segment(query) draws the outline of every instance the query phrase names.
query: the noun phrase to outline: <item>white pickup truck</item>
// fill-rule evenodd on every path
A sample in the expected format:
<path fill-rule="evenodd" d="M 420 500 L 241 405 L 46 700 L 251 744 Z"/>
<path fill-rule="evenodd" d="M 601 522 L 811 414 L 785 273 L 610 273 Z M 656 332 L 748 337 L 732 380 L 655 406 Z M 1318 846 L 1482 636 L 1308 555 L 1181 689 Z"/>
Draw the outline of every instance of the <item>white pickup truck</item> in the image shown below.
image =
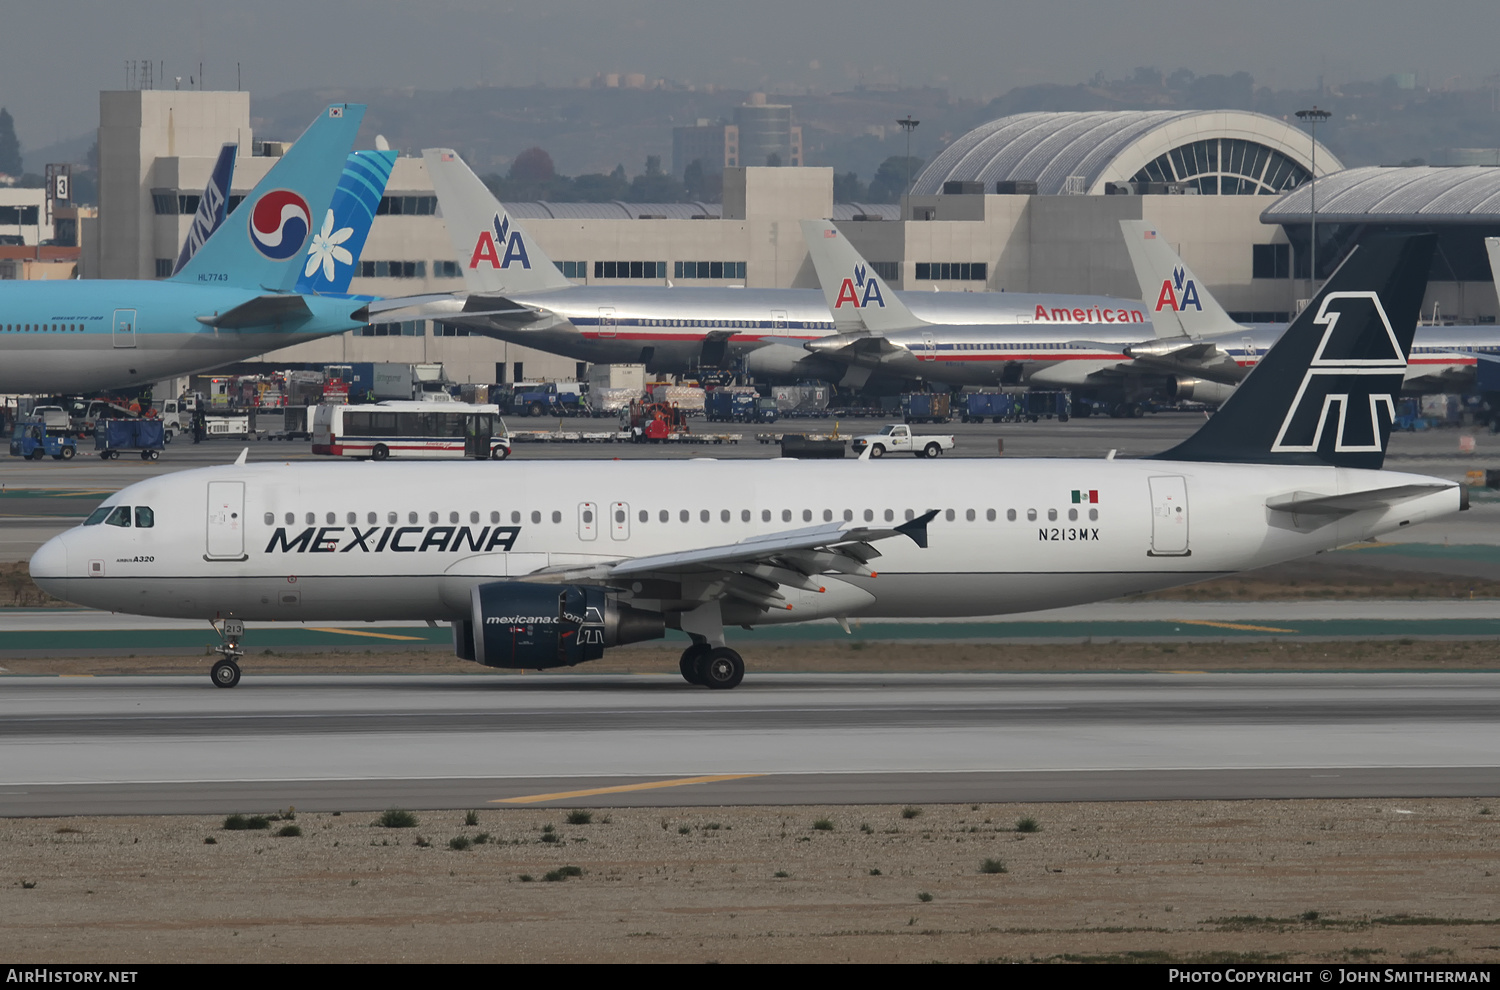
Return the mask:
<path fill-rule="evenodd" d="M 862 455 L 866 447 L 870 448 L 869 457 L 874 458 L 881 457 L 888 453 L 908 451 L 919 457 L 933 458 L 955 446 L 954 435 L 913 435 L 909 426 L 902 424 L 892 424 L 884 427 L 879 433 L 857 436 L 853 439 L 852 448 L 856 454 Z"/>

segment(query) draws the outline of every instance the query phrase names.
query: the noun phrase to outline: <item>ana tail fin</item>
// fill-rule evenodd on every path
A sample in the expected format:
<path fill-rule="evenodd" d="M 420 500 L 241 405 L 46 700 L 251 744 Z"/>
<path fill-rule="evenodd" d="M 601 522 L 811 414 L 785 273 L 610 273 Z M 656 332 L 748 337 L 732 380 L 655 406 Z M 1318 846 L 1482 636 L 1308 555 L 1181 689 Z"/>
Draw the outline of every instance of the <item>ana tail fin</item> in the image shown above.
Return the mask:
<path fill-rule="evenodd" d="M 185 282 L 223 284 L 240 287 L 290 291 L 301 274 L 306 252 L 312 240 L 314 217 L 324 218 L 365 111 L 364 105 L 340 104 L 328 107 L 277 162 L 224 223 L 203 244 L 172 280 Z"/>
<path fill-rule="evenodd" d="M 238 144 L 231 142 L 224 144 L 204 192 L 173 270 L 173 276 L 181 271 L 207 240 L 222 224 L 227 214 L 227 204 L 231 189 Z"/>
<path fill-rule="evenodd" d="M 469 292 L 480 293 L 561 288 L 573 285 L 530 235 L 513 220 L 492 193 L 452 149 L 426 149 L 422 152 Z"/>
<path fill-rule="evenodd" d="M 881 334 L 929 325 L 913 314 L 834 225 L 827 220 L 803 220 L 801 225 L 818 278 L 837 330 L 841 333 L 865 331 Z"/>
<path fill-rule="evenodd" d="M 1492 275 L 1492 280 L 1500 285 L 1500 237 L 1485 238 L 1485 246 L 1488 254 Z"/>
<path fill-rule="evenodd" d="M 1239 332 L 1242 328 L 1222 308 L 1155 227 L 1143 221 L 1121 220 L 1120 224 L 1132 265 L 1141 289 L 1143 303 L 1151 315 L 1158 336 L 1209 336 Z"/>
<path fill-rule="evenodd" d="M 352 278 L 359 268 L 360 257 L 397 156 L 395 150 L 354 151 L 348 157 L 330 206 L 314 234 L 302 272 L 294 287 L 295 292 L 313 294 L 346 294 Z"/>
<path fill-rule="evenodd" d="M 1382 465 L 1434 251 L 1433 234 L 1370 237 L 1360 244 L 1209 421 L 1185 442 L 1155 457 L 1164 460 L 1280 464 L 1316 464 L 1378 470 Z"/>

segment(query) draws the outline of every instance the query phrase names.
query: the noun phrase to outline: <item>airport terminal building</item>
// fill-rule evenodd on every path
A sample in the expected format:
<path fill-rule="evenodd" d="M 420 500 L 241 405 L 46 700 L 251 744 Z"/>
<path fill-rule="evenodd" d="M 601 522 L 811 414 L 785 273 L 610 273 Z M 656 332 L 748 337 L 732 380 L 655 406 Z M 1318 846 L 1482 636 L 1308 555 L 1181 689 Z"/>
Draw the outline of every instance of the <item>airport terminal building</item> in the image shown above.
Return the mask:
<path fill-rule="evenodd" d="M 1317 170 L 1319 273 L 1325 277 L 1363 230 L 1392 228 L 1437 230 L 1442 240 L 1424 312 L 1460 322 L 1489 322 L 1500 309 L 1483 254 L 1482 237 L 1500 235 L 1500 168 L 1345 169 L 1331 151 L 1313 147 L 1307 133 L 1284 121 L 1243 111 L 1025 113 L 990 122 L 958 138 L 921 173 L 901 206 L 833 203 L 831 168 L 727 167 L 722 204 L 542 203 L 506 204 L 568 277 L 582 283 L 675 286 L 813 287 L 816 282 L 797 221 L 831 216 L 883 277 L 904 290 L 1071 292 L 1140 297 L 1118 228 L 1122 219 L 1144 219 L 1157 227 L 1231 313 L 1244 320 L 1284 320 L 1309 296 L 1310 180 Z M 240 92 L 125 91 L 101 93 L 99 217 L 82 223 L 84 277 L 155 278 L 169 273 L 222 143 L 240 143 L 232 193 L 242 197 L 263 176 L 282 146 L 252 133 L 248 94 Z M 266 367 L 369 361 L 443 363 L 454 380 L 478 382 L 574 378 L 581 370 L 571 361 L 429 321 L 377 326 L 267 354 Z M 418 149 L 401 149 L 351 291 L 387 296 L 463 290 L 461 274 Z"/>

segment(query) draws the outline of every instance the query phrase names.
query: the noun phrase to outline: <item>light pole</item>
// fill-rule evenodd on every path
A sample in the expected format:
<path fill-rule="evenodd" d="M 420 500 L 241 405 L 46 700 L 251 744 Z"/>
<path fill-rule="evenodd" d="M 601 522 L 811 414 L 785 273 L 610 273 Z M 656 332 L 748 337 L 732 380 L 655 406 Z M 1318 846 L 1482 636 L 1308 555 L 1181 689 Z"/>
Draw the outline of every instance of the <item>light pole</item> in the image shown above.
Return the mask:
<path fill-rule="evenodd" d="M 1331 118 L 1331 112 L 1314 107 L 1310 109 L 1297 111 L 1296 116 L 1310 125 L 1312 145 L 1312 174 L 1310 182 L 1311 212 L 1311 256 L 1310 281 L 1315 294 L 1317 282 L 1316 260 L 1317 250 L 1316 227 L 1316 125 Z"/>
<path fill-rule="evenodd" d="M 911 178 L 910 174 L 911 162 L 910 152 L 912 131 L 919 125 L 920 121 L 912 118 L 909 113 L 906 118 L 897 120 L 898 124 L 902 127 L 906 134 L 905 183 L 904 193 L 909 194 Z"/>

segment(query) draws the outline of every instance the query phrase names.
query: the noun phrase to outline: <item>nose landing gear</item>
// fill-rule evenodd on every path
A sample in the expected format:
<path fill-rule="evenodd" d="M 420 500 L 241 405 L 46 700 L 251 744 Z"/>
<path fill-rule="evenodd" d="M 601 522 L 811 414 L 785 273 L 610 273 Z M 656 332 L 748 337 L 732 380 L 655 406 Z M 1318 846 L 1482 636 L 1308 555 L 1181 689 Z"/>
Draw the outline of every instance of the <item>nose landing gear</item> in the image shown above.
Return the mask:
<path fill-rule="evenodd" d="M 223 641 L 215 650 L 221 658 L 213 664 L 210 674 L 212 681 L 217 688 L 234 688 L 241 680 L 241 671 L 237 661 L 244 655 L 240 643 L 244 633 L 243 621 L 236 619 L 225 619 L 221 628 L 217 622 L 213 623 L 213 627 Z"/>

